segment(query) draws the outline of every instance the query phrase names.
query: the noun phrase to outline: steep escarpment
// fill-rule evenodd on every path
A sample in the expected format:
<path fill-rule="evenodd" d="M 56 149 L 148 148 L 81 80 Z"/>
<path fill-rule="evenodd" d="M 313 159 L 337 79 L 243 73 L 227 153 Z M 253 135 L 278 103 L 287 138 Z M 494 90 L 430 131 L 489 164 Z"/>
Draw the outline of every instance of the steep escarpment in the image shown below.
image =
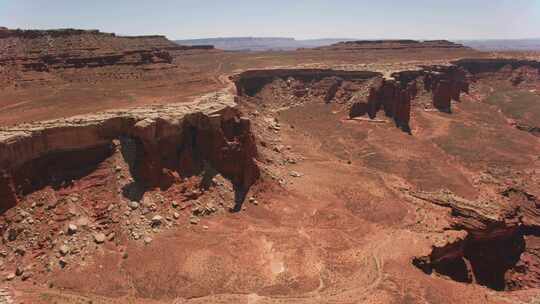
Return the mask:
<path fill-rule="evenodd" d="M 461 67 L 473 75 L 477 79 L 487 79 L 504 80 L 509 81 L 512 85 L 517 86 L 521 84 L 534 84 L 540 82 L 540 62 L 531 60 L 510 59 L 500 58 L 494 58 L 492 59 L 464 59 L 453 62 L 454 64 Z"/>
<path fill-rule="evenodd" d="M 461 93 L 469 91 L 469 82 L 467 73 L 459 67 L 450 65 L 448 66 L 428 66 L 415 70 L 403 71 L 392 73 L 390 77 L 383 77 L 381 73 L 365 71 L 343 71 L 337 70 L 301 69 L 252 70 L 241 73 L 233 77 L 239 97 L 254 98 L 253 102 L 272 101 L 285 105 L 297 104 L 319 100 L 326 103 L 334 102 L 350 105 L 349 114 L 350 119 L 368 114 L 371 119 L 375 118 L 380 110 L 395 121 L 397 127 L 409 133 L 410 125 L 411 102 L 419 94 L 431 94 L 434 107 L 441 111 L 451 112 L 451 100 L 459 101 Z"/>
<path fill-rule="evenodd" d="M 452 62 L 456 65 L 461 67 L 465 69 L 470 73 L 476 75 L 484 73 L 493 73 L 498 72 L 502 69 L 506 67 L 510 67 L 513 69 L 515 69 L 526 66 L 537 69 L 540 69 L 540 64 L 538 61 L 530 60 L 513 59 L 505 58 L 468 58 L 459 60 Z"/>
<path fill-rule="evenodd" d="M 9 280 L 19 281 L 50 282 L 55 272 L 62 274 L 78 270 L 98 259 L 105 247 L 122 254 L 128 244 L 148 245 L 162 231 L 195 226 L 204 218 L 220 213 L 240 211 L 247 195 L 256 194 L 260 175 L 257 149 L 250 122 L 239 111 L 232 95 L 225 91 L 209 94 L 189 103 L 118 110 L 63 119 L 30 123 L 0 129 L 0 246 L 2 253 L 2 271 L 17 274 Z"/>
<path fill-rule="evenodd" d="M 338 91 L 347 92 L 355 91 L 354 84 L 360 83 L 364 81 L 381 75 L 381 73 L 365 71 L 345 71 L 325 69 L 275 69 L 271 70 L 252 70 L 241 73 L 232 77 L 237 89 L 237 96 L 247 96 L 252 97 L 256 95 L 266 86 L 277 80 L 285 81 L 292 90 L 295 97 L 307 97 L 308 94 L 320 96 L 327 102 L 331 101 L 338 93 Z"/>
<path fill-rule="evenodd" d="M 225 94 L 220 93 L 212 103 L 200 101 L 194 104 L 119 111 L 60 120 L 36 123 L 0 130 L 0 155 L 2 211 L 10 208 L 21 198 L 45 187 L 60 188 L 67 183 L 85 176 L 113 153 L 115 141 L 132 143 L 124 146 L 132 175 L 138 185 L 144 189 L 157 187 L 168 188 L 181 177 L 196 173 L 203 165 L 210 165 L 218 172 L 231 180 L 238 190 L 246 192 L 255 182 L 260 174 L 254 159 L 257 155 L 249 120 L 242 118 L 239 112 L 233 108 L 234 102 Z"/>
<path fill-rule="evenodd" d="M 410 131 L 409 120 L 410 122 L 411 100 L 415 98 L 417 94 L 417 85 L 416 81 L 406 82 L 401 82 L 394 79 L 385 79 L 381 78 L 371 87 L 366 101 L 355 102 L 351 107 L 349 113 L 350 118 L 362 116 L 367 113 L 371 119 L 376 117 L 377 113 L 380 109 L 384 109 L 386 116 L 393 118 L 397 126 L 405 131 Z"/>
<path fill-rule="evenodd" d="M 310 193 L 317 192 L 312 181 L 322 177 L 321 185 L 337 181 L 334 187 L 341 193 L 341 183 L 346 183 L 336 175 L 327 175 L 320 168 L 319 160 L 332 152 L 339 161 L 328 166 L 328 172 L 342 171 L 372 171 L 399 175 L 399 181 L 389 187 L 401 190 L 405 183 L 410 192 L 398 200 L 414 202 L 415 206 L 409 210 L 414 216 L 401 227 L 408 232 L 399 231 L 388 237 L 390 251 L 408 250 L 407 262 L 412 262 L 426 273 L 472 284 L 486 286 L 494 290 L 518 290 L 538 287 L 540 257 L 538 253 L 538 219 L 539 205 L 534 184 L 526 186 L 523 176 L 536 174 L 532 171 L 508 174 L 503 181 L 496 181 L 482 171 L 489 165 L 501 169 L 492 174 L 500 177 L 514 156 L 516 166 L 536 167 L 523 158 L 529 147 L 517 152 L 516 148 L 525 143 L 536 151 L 537 145 L 533 138 L 509 128 L 497 113 L 496 108 L 482 104 L 474 77 L 463 68 L 455 65 L 436 65 L 381 75 L 358 82 L 351 95 L 342 94 L 340 85 L 335 93 L 337 71 L 321 79 L 312 80 L 268 71 L 265 79 L 241 79 L 243 75 L 265 75 L 258 71 L 239 75 L 236 79 L 240 99 L 257 122 L 258 134 L 270 134 L 264 141 L 263 156 L 281 169 L 275 180 L 297 190 L 300 182 Z M 380 204 L 390 201 L 394 204 L 391 197 L 382 198 L 372 210 L 365 203 L 376 199 L 363 196 L 374 187 L 376 178 L 370 175 L 365 177 L 366 186 L 362 188 L 358 177 L 351 178 L 353 185 L 349 193 L 339 197 L 338 201 L 347 200 L 357 216 L 366 216 L 378 208 L 389 210 L 395 207 L 382 208 Z M 417 277 L 413 280 L 424 286 L 442 286 L 444 296 L 448 289 L 459 288 L 476 291 L 483 289 L 426 277 L 415 267 L 408 267 Z M 388 123 L 392 120 L 405 131 L 412 125 L 418 131 L 414 137 L 395 132 Z M 393 245 L 402 235 L 410 232 L 416 239 L 399 247 Z M 313 169 L 308 171 L 307 158 L 317 159 Z M 348 121 L 345 116 L 350 108 L 351 117 L 367 116 Z M 441 114 L 436 111 L 451 112 L 453 106 L 457 108 L 452 115 Z M 305 148 L 292 145 L 287 147 L 292 142 L 301 143 Z M 407 272 L 407 267 L 399 266 L 400 272 Z M 455 192 L 438 191 L 447 187 Z M 507 186 L 513 182 L 517 183 L 515 187 Z M 438 299 L 429 299 L 434 302 L 443 302 Z M 287 142 L 282 138 L 295 138 Z M 326 96 L 334 96 L 329 102 Z M 380 238 L 372 238 L 379 244 Z"/>
<path fill-rule="evenodd" d="M 510 80 L 512 84 L 527 83 L 536 83 L 538 78 L 538 62 L 500 59 L 463 59 L 448 65 L 421 66 L 417 69 L 394 72 L 386 77 L 374 72 L 361 72 L 330 70 L 304 69 L 288 70 L 284 69 L 247 71 L 233 77 L 236 84 L 238 95 L 253 97 L 259 95 L 280 95 L 279 99 L 298 100 L 319 98 L 326 102 L 334 101 L 351 104 L 349 114 L 350 118 L 366 115 L 373 119 L 380 110 L 384 110 L 385 115 L 393 119 L 398 127 L 408 132 L 410 131 L 410 114 L 413 100 L 418 96 L 431 98 L 431 107 L 443 112 L 452 113 L 452 101 L 460 102 L 462 93 L 469 94 L 472 83 L 481 79 L 496 77 Z M 521 129 L 528 129 L 535 133 L 535 127 L 520 124 Z M 264 92 L 264 88 L 272 83 L 274 88 L 273 92 Z M 402 43 L 415 45 L 419 42 L 407 41 Z"/>
<path fill-rule="evenodd" d="M 517 129 L 525 131 L 538 136 L 540 127 L 539 123 L 540 119 L 540 112 L 538 92 L 540 85 L 540 62 L 531 60 L 510 59 L 500 58 L 492 59 L 463 59 L 453 63 L 467 71 L 476 83 L 477 90 L 487 104 L 493 105 L 499 107 L 511 125 L 515 126 Z"/>
<path fill-rule="evenodd" d="M 409 120 L 410 120 L 411 102 L 418 94 L 431 93 L 432 102 L 433 106 L 437 109 L 444 112 L 451 112 L 451 100 L 459 101 L 461 93 L 469 93 L 469 81 L 466 72 L 461 68 L 454 66 L 426 66 L 418 70 L 404 71 L 393 73 L 389 79 L 383 78 L 376 82 L 370 89 L 369 95 L 367 99 L 357 101 L 351 106 L 349 114 L 351 118 L 362 116 L 368 114 L 370 118 L 375 118 L 379 110 L 383 109 L 387 117 L 393 118 L 397 126 L 405 131 L 410 131 Z"/>
<path fill-rule="evenodd" d="M 451 100 L 460 101 L 460 97 L 461 93 L 469 93 L 469 80 L 465 70 L 455 66 L 451 66 L 447 67 L 435 67 L 427 72 L 424 77 L 424 87 L 426 91 L 431 91 L 433 98 L 433 104 L 438 110 L 451 112 Z"/>
<path fill-rule="evenodd" d="M 540 201 L 534 196 L 521 189 L 510 187 L 501 192 L 499 197 L 489 201 L 470 201 L 459 197 L 449 192 L 431 193 L 410 193 L 414 197 L 441 206 L 450 208 L 452 217 L 451 228 L 454 232 L 446 241 L 434 245 L 429 255 L 415 258 L 412 263 L 427 273 L 435 272 L 460 282 L 480 284 L 496 290 L 515 290 L 525 288 L 536 288 L 540 280 L 540 256 L 538 252 Z"/>

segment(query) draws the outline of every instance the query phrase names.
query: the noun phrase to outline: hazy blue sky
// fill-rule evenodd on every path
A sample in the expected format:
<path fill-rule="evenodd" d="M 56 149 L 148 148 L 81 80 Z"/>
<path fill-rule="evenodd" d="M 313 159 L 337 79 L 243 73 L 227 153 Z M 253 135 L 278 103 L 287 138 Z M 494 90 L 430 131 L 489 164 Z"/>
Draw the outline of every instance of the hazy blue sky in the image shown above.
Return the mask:
<path fill-rule="evenodd" d="M 450 39 L 471 38 L 515 38 L 540 37 L 540 0 L 402 0 L 398 1 L 376 0 L 209 0 L 180 1 L 101 0 L 0 0 L 0 25 L 12 28 L 63 28 L 68 27 L 94 29 L 121 34 L 163 34 L 173 39 L 207 37 L 240 36 L 281 36 L 301 38 L 338 37 L 357 38 L 423 38 L 427 39 L 446 38 Z"/>

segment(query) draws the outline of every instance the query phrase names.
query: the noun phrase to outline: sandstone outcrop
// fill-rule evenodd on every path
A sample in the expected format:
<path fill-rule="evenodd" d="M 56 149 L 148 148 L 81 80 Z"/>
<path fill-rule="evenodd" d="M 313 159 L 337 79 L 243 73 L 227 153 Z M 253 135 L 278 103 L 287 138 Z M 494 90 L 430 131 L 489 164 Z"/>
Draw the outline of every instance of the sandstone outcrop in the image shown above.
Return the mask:
<path fill-rule="evenodd" d="M 462 92 L 469 93 L 469 83 L 466 72 L 462 68 L 455 66 L 435 66 L 426 73 L 424 77 L 424 87 L 426 91 L 432 92 L 434 107 L 445 112 L 451 112 L 451 100 L 460 101 L 460 96 Z"/>
<path fill-rule="evenodd" d="M 67 119 L 24 124 L 0 130 L 0 191 L 2 204 L 0 209 L 5 210 L 13 206 L 18 198 L 47 186 L 58 187 L 64 183 L 83 176 L 113 152 L 114 146 L 113 141 L 118 140 L 132 143 L 124 146 L 130 168 L 135 179 L 147 188 L 160 187 L 167 187 L 179 177 L 196 173 L 203 165 L 209 165 L 224 176 L 230 179 L 239 190 L 246 191 L 259 178 L 259 169 L 254 159 L 258 153 L 250 129 L 250 121 L 241 117 L 240 113 L 235 108 L 233 97 L 223 91 L 205 96 L 194 103 L 133 109 L 128 111 L 111 111 L 93 115 L 80 116 Z"/>
<path fill-rule="evenodd" d="M 381 75 L 380 73 L 367 71 L 349 71 L 325 69 L 273 69 L 271 70 L 252 70 L 243 72 L 232 77 L 237 89 L 237 96 L 255 96 L 267 85 L 271 84 L 275 79 L 281 79 L 288 82 L 291 87 L 298 93 L 294 95 L 303 96 L 302 91 L 312 87 L 314 95 L 321 96 L 327 103 L 337 94 L 340 87 L 350 87 L 352 82 L 358 81 L 361 82 Z"/>
<path fill-rule="evenodd" d="M 534 100 L 534 94 L 538 89 L 538 84 L 540 81 L 540 62 L 531 60 L 508 59 L 502 58 L 495 58 L 491 59 L 461 59 L 453 63 L 466 71 L 471 76 L 472 80 L 479 82 L 480 87 L 484 86 L 490 82 L 500 83 L 509 93 L 515 90 L 527 88 L 531 99 Z M 525 105 L 523 100 L 506 97 L 506 101 L 499 105 L 504 109 L 504 103 L 513 103 L 512 108 L 518 109 L 523 106 L 522 113 L 517 112 L 513 113 L 508 108 L 503 112 L 512 126 L 520 130 L 528 132 L 538 137 L 540 133 L 540 127 L 538 124 L 538 119 L 534 117 L 535 109 L 530 110 L 526 108 L 534 104 L 532 100 L 529 105 Z M 496 94 L 489 94 L 487 99 L 491 95 L 496 98 Z M 513 90 L 509 85 L 516 87 Z"/>
<path fill-rule="evenodd" d="M 393 118 L 397 126 L 405 131 L 410 132 L 409 124 L 411 107 L 411 102 L 420 92 L 419 83 L 423 83 L 421 89 L 425 92 L 431 92 L 433 102 L 433 106 L 441 111 L 447 112 L 451 112 L 451 100 L 459 101 L 462 92 L 469 93 L 469 85 L 466 72 L 462 69 L 456 66 L 426 66 L 419 70 L 405 71 L 393 73 L 389 79 L 383 78 L 374 83 L 371 88 L 367 100 L 355 102 L 350 108 L 349 117 L 352 118 L 368 114 L 370 118 L 375 118 L 380 108 L 385 111 L 386 116 Z"/>
<path fill-rule="evenodd" d="M 350 107 L 349 117 L 352 118 L 368 114 L 371 119 L 375 118 L 379 110 L 383 109 L 386 115 L 394 119 L 396 126 L 407 132 L 410 132 L 409 120 L 410 122 L 411 100 L 415 98 L 417 93 L 417 86 L 416 81 L 405 83 L 399 82 L 394 79 L 379 79 L 370 89 L 368 97 L 366 102 L 356 102 Z"/>
<path fill-rule="evenodd" d="M 491 59 L 461 59 L 452 63 L 462 68 L 477 78 L 493 78 L 501 80 L 507 80 L 516 85 L 523 83 L 534 83 L 540 80 L 540 62 L 531 60 L 508 59 L 500 58 L 495 58 Z"/>
<path fill-rule="evenodd" d="M 463 68 L 473 75 L 476 75 L 484 73 L 492 73 L 497 72 L 506 67 L 509 66 L 513 69 L 516 69 L 521 67 L 528 66 L 536 69 L 540 68 L 540 62 L 531 60 L 510 59 L 500 58 L 468 58 L 459 60 L 453 62 L 453 64 Z"/>
<path fill-rule="evenodd" d="M 538 255 L 539 243 L 538 235 L 540 226 L 538 220 L 540 212 L 540 200 L 523 190 L 515 188 L 508 188 L 502 192 L 500 198 L 489 202 L 471 201 L 461 198 L 449 192 L 430 193 L 420 192 L 410 193 L 413 197 L 451 209 L 453 233 L 460 237 L 447 238 L 447 241 L 433 246 L 431 253 L 427 256 L 415 258 L 412 263 L 427 273 L 436 272 L 461 282 L 471 283 L 475 282 L 496 290 L 514 290 L 529 287 L 536 287 L 540 279 L 540 255 Z"/>
<path fill-rule="evenodd" d="M 383 78 L 381 73 L 365 71 L 346 71 L 322 69 L 292 69 L 252 70 L 241 73 L 232 77 L 236 87 L 238 96 L 254 97 L 261 93 L 265 87 L 272 85 L 274 89 L 269 94 L 274 94 L 276 99 L 285 98 L 292 95 L 297 100 L 310 99 L 319 99 L 327 103 L 332 101 L 351 104 L 349 115 L 352 118 L 368 114 L 370 118 L 375 118 L 379 110 L 384 110 L 386 116 L 393 118 L 397 126 L 405 131 L 410 133 L 410 123 L 411 101 L 419 94 L 421 89 L 432 94 L 433 104 L 438 110 L 451 112 L 451 100 L 459 101 L 461 92 L 468 92 L 469 88 L 468 77 L 465 71 L 458 66 L 425 66 L 418 70 L 404 71 L 393 73 L 390 78 Z"/>

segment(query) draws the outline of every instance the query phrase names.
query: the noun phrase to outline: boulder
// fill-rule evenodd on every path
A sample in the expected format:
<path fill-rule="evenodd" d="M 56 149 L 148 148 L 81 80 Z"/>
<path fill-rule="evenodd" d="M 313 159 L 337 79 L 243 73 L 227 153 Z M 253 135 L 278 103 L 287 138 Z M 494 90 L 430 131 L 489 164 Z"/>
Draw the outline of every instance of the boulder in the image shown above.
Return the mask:
<path fill-rule="evenodd" d="M 102 233 L 97 233 L 93 235 L 93 236 L 95 243 L 100 244 L 104 243 L 106 239 L 106 235 Z"/>

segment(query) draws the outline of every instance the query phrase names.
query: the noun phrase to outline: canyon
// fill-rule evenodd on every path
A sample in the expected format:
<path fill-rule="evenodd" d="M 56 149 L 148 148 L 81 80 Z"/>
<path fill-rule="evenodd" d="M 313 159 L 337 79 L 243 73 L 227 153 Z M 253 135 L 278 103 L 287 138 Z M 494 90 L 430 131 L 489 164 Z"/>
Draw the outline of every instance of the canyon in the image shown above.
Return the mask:
<path fill-rule="evenodd" d="M 344 42 L 327 47 L 284 52 L 227 52 L 208 46 L 180 46 L 161 36 L 124 37 L 95 31 L 69 29 L 45 31 L 0 29 L 0 110 L 0 278 L 16 300 L 31 303 L 451 303 L 536 303 L 540 286 L 540 143 L 538 137 L 540 114 L 540 63 L 536 60 L 480 52 L 446 41 L 415 41 L 411 40 Z"/>

